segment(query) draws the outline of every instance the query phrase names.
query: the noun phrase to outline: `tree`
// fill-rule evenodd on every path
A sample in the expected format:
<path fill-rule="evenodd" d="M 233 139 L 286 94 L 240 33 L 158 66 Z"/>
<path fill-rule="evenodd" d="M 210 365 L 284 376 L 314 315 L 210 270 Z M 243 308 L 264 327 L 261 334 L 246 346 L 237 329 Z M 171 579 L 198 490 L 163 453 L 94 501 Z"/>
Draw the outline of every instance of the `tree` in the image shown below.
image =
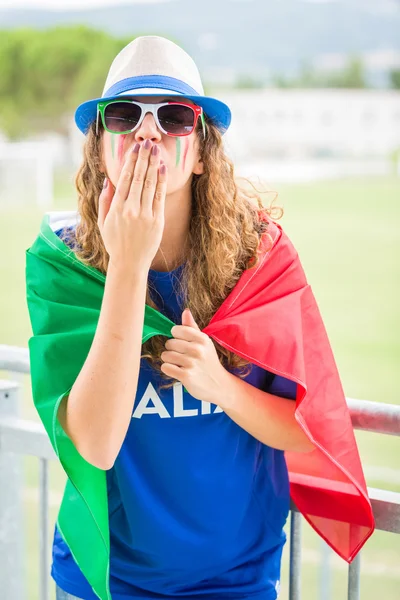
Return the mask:
<path fill-rule="evenodd" d="M 392 69 L 390 73 L 390 79 L 391 87 L 394 89 L 400 90 L 400 69 Z"/>
<path fill-rule="evenodd" d="M 236 89 L 260 89 L 264 87 L 263 81 L 259 77 L 258 79 L 250 75 L 242 74 L 237 77 L 235 85 Z"/>
<path fill-rule="evenodd" d="M 275 76 L 272 81 L 277 87 L 288 88 L 360 88 L 364 88 L 368 87 L 366 81 L 364 68 L 362 60 L 354 56 L 349 58 L 347 63 L 344 68 L 338 71 L 323 71 L 314 69 L 308 62 L 303 62 L 298 76 L 293 78 L 289 78 L 281 76 Z"/>
<path fill-rule="evenodd" d="M 63 115 L 72 112 L 79 103 L 90 97 L 101 96 L 105 76 L 114 57 L 128 41 L 114 38 L 103 32 L 82 26 L 58 27 L 42 31 L 25 28 L 9 31 L 0 31 L 0 63 L 2 67 L 2 76 L 0 80 L 0 129 L 14 139 L 46 128 L 64 132 L 66 127 Z"/>
<path fill-rule="evenodd" d="M 343 70 L 336 74 L 332 74 L 327 77 L 327 87 L 346 88 L 354 88 L 359 89 L 368 87 L 366 81 L 363 63 L 361 59 L 357 57 L 351 57 Z"/>

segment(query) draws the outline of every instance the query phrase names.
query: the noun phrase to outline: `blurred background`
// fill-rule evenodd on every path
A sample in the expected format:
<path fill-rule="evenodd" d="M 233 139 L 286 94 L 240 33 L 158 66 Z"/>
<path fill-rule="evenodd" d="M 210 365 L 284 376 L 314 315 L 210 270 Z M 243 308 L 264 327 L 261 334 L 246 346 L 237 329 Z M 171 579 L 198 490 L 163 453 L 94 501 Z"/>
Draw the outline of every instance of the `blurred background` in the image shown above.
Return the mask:
<path fill-rule="evenodd" d="M 204 0 L 200 3 L 181 0 L 91 0 L 79 1 L 0 0 L 0 344 L 26 347 L 31 333 L 25 300 L 24 277 L 25 251 L 35 240 L 44 211 L 76 209 L 74 176 L 81 159 L 83 136 L 74 124 L 73 114 L 78 103 L 101 95 L 109 65 L 120 49 L 138 35 L 161 34 L 181 45 L 198 63 L 206 92 L 226 102 L 233 112 L 232 126 L 224 137 L 227 152 L 235 162 L 237 175 L 249 177 L 264 191 L 266 205 L 277 194 L 275 204 L 285 208 L 281 223 L 295 244 L 322 313 L 347 397 L 396 404 L 400 404 L 397 385 L 400 369 L 400 233 L 400 1 L 387 0 Z M 363 549 L 361 566 L 362 600 L 397 599 L 400 581 L 400 539 L 395 534 L 376 532 Z M 347 598 L 347 564 L 331 553 L 329 578 L 320 568 L 322 542 L 305 523 L 302 564 L 303 595 L 306 600 Z M 24 568 L 22 576 L 28 600 L 45 600 L 39 597 L 38 494 L 38 468 L 36 459 L 25 457 L 23 504 Z M 356 436 L 368 485 L 400 493 L 399 438 L 356 431 Z M 49 553 L 53 527 L 63 489 L 64 475 L 59 465 L 51 464 Z M 19 410 L 22 417 L 38 421 L 26 375 Z M 281 598 L 288 598 L 288 547 L 284 554 Z"/>

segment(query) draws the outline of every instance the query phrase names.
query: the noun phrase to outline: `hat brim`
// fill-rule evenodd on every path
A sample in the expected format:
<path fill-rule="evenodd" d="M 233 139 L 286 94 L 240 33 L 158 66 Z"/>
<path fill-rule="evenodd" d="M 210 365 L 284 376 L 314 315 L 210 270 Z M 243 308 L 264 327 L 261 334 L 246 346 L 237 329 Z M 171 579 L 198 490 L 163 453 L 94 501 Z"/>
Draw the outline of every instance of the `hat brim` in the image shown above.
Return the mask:
<path fill-rule="evenodd" d="M 117 95 L 102 97 L 87 101 L 78 106 L 75 113 L 75 121 L 78 128 L 86 135 L 91 124 L 96 120 L 97 114 L 97 104 L 100 102 L 132 96 L 138 97 L 143 96 L 175 96 L 191 100 L 197 105 L 202 107 L 207 118 L 220 130 L 221 134 L 225 133 L 231 122 L 231 112 L 228 106 L 220 100 L 210 97 L 191 95 L 185 95 L 165 89 L 143 88 L 129 91 Z"/>

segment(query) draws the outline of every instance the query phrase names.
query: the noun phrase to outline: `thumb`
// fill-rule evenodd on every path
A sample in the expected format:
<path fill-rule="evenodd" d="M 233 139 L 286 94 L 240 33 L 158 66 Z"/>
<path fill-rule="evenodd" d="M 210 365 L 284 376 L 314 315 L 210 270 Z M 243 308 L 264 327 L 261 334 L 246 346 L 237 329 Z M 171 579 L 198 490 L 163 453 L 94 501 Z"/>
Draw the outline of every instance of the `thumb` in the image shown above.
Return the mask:
<path fill-rule="evenodd" d="M 183 325 L 195 328 L 195 329 L 200 330 L 200 329 L 196 322 L 195 321 L 193 316 L 189 309 L 188 308 L 183 311 L 182 316 L 182 325 Z"/>
<path fill-rule="evenodd" d="M 98 223 L 100 230 L 104 224 L 107 215 L 110 209 L 114 194 L 114 187 L 109 179 L 106 177 L 104 181 L 103 188 L 101 193 L 99 197 L 98 210 Z"/>

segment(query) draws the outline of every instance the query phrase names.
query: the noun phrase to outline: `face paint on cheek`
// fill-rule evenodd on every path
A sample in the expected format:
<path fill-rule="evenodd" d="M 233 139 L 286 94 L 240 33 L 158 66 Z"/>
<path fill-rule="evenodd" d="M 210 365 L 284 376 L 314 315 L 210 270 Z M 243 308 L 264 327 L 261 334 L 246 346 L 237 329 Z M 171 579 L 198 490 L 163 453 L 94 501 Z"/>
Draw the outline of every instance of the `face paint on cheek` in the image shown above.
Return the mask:
<path fill-rule="evenodd" d="M 176 167 L 179 165 L 181 152 L 181 141 L 179 137 L 176 137 Z"/>
<path fill-rule="evenodd" d="M 184 142 L 185 144 L 184 152 L 183 157 L 183 171 L 185 170 L 185 166 L 187 154 L 188 154 L 189 146 L 189 140 L 186 138 Z"/>
<path fill-rule="evenodd" d="M 119 135 L 118 146 L 118 161 L 121 162 L 122 162 L 123 158 L 124 142 L 125 143 L 126 134 L 121 134 Z"/>
<path fill-rule="evenodd" d="M 114 160 L 115 156 L 115 134 L 111 134 L 111 145 L 112 157 Z"/>

